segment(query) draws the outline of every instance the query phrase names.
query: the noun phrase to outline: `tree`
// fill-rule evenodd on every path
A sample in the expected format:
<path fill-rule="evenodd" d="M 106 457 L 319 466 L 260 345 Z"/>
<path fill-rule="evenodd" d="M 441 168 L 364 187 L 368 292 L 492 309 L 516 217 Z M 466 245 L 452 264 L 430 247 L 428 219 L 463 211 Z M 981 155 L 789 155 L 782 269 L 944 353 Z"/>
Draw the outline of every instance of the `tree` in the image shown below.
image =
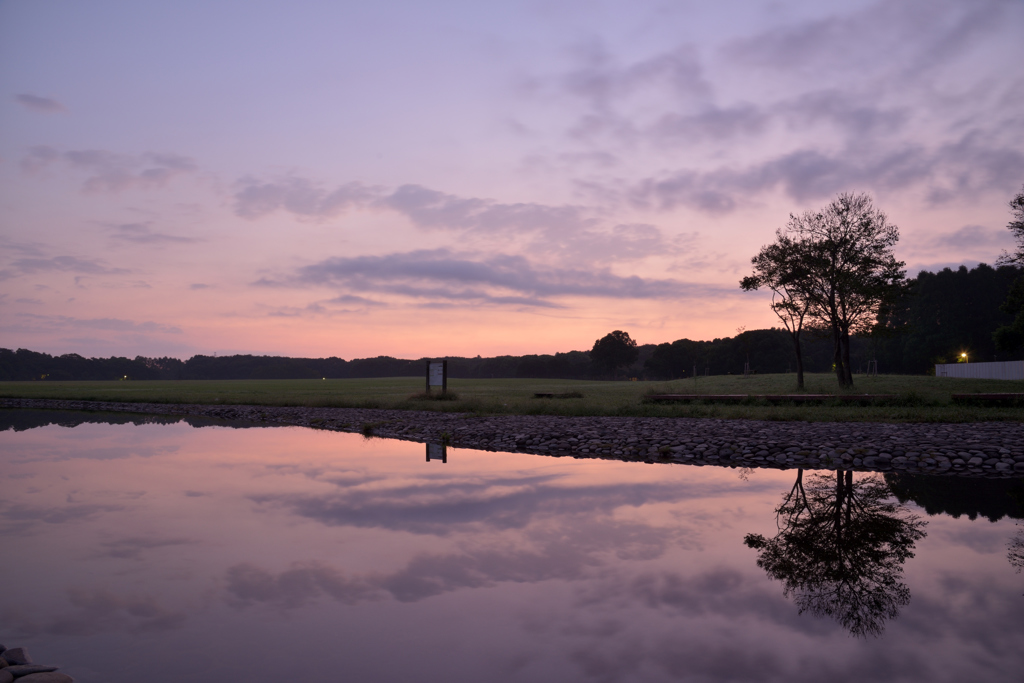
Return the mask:
<path fill-rule="evenodd" d="M 879 312 L 899 298 L 905 287 L 905 263 L 896 259 L 893 250 L 899 238 L 898 228 L 889 222 L 885 214 L 874 207 L 868 194 L 842 193 L 820 212 L 807 212 L 800 216 L 792 216 L 783 234 L 793 243 L 793 261 L 789 269 L 801 280 L 800 289 L 810 301 L 808 312 L 812 326 L 830 330 L 833 338 L 835 369 L 840 386 L 849 387 L 853 384 L 850 356 L 850 335 L 871 333 L 878 319 Z"/>
<path fill-rule="evenodd" d="M 739 286 L 745 291 L 751 291 L 766 287 L 772 292 L 771 308 L 781 321 L 791 337 L 796 355 L 797 389 L 804 389 L 804 369 L 800 337 L 812 299 L 804 289 L 809 278 L 804 269 L 805 262 L 800 244 L 780 231 L 776 232 L 776 242 L 763 247 L 759 253 L 750 260 L 754 268 L 753 274 L 742 279 Z"/>
<path fill-rule="evenodd" d="M 1008 298 L 999 309 L 1015 318 L 1011 324 L 997 328 L 992 336 L 998 349 L 1011 352 L 1024 345 L 1024 274 L 1015 283 Z M 1006 225 L 1018 242 L 1017 249 L 1014 254 L 1003 253 L 998 262 L 1004 264 L 1013 264 L 1024 267 L 1024 187 L 1009 203 L 1013 219 Z"/>
<path fill-rule="evenodd" d="M 1016 252 L 1010 255 L 1005 251 L 996 263 L 1015 264 L 1024 267 L 1024 186 L 1022 189 L 1009 203 L 1010 208 L 1013 219 L 1007 224 L 1007 228 L 1013 233 L 1014 237 L 1018 241 Z"/>
<path fill-rule="evenodd" d="M 596 341 L 590 353 L 591 360 L 600 371 L 611 373 L 622 367 L 627 366 L 635 362 L 639 356 L 636 342 L 625 332 L 617 330 Z"/>
<path fill-rule="evenodd" d="M 889 489 L 881 477 L 869 476 L 855 481 L 852 471 L 836 470 L 834 482 L 828 474 L 812 475 L 805 487 L 801 468 L 793 487 L 776 511 L 779 533 L 771 540 L 759 534 L 747 534 L 744 544 L 758 551 L 757 565 L 772 578 L 784 582 L 784 595 L 793 597 L 800 611 L 833 618 L 855 636 L 881 635 L 886 620 L 897 618 L 900 609 L 909 603 L 910 591 L 901 581 L 904 561 L 913 556 L 914 544 L 924 537 L 924 522 L 892 499 Z"/>

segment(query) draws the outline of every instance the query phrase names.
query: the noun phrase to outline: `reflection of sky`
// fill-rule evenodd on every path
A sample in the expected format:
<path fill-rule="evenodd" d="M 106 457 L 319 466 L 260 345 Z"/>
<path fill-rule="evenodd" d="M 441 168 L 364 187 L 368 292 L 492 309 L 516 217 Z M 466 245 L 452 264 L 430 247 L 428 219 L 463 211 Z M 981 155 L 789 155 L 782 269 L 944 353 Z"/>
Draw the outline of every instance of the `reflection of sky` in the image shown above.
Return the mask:
<path fill-rule="evenodd" d="M 913 599 L 880 639 L 856 640 L 830 621 L 800 614 L 755 564 L 755 553 L 742 544 L 745 533 L 775 533 L 774 507 L 792 484 L 793 472 L 755 471 L 744 482 L 735 470 L 580 460 L 450 450 L 448 464 L 424 461 L 422 445 L 292 428 L 264 430 L 92 424 L 0 433 L 0 586 L 0 643 L 27 645 L 39 659 L 60 662 L 81 681 L 179 680 L 184 669 L 188 680 L 362 680 L 786 680 L 1007 680 L 1024 666 L 1021 579 L 1005 558 L 1014 523 L 931 517 L 926 536 L 904 568 Z"/>

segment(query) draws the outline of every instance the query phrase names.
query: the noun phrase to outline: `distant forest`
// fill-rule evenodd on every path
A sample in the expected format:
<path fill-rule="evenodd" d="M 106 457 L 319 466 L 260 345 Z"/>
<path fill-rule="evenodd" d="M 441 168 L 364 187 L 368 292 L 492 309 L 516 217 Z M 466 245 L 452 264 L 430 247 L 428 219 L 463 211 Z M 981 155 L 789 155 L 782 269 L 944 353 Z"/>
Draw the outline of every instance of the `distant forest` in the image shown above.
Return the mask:
<path fill-rule="evenodd" d="M 997 352 L 991 335 L 997 327 L 1011 323 L 1013 318 L 999 310 L 1013 283 L 1024 271 L 1012 266 L 992 267 L 982 264 L 975 268 L 921 273 L 911 281 L 905 298 L 888 314 L 876 335 L 852 339 L 851 360 L 854 370 L 864 371 L 869 360 L 877 360 L 880 373 L 924 374 L 934 370 L 934 363 L 954 361 L 965 350 L 972 362 L 1024 359 L 1024 353 Z M 425 359 L 411 360 L 386 357 L 346 360 L 335 357 L 317 359 L 243 355 L 217 357 L 197 355 L 185 361 L 175 358 L 85 358 L 76 354 L 56 356 L 22 349 L 0 349 L 0 380 L 45 380 L 272 379 L 369 378 L 423 375 Z M 704 341 L 682 339 L 669 343 L 639 346 L 639 359 L 622 376 L 661 380 L 692 377 L 695 367 L 698 374 L 742 374 L 745 361 L 758 374 L 789 372 L 795 369 L 793 347 L 787 332 L 779 329 L 748 330 L 736 336 Z M 591 363 L 588 350 L 549 355 L 503 356 L 484 358 L 448 357 L 450 378 L 507 378 L 606 379 Z M 829 372 L 832 361 L 832 340 L 805 332 L 803 345 L 806 371 Z"/>

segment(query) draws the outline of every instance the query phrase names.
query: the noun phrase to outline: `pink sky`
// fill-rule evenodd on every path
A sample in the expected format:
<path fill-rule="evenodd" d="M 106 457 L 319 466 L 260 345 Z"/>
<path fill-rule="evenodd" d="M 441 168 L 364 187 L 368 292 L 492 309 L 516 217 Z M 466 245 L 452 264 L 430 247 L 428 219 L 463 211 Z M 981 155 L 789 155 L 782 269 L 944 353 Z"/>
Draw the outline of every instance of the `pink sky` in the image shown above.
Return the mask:
<path fill-rule="evenodd" d="M 642 344 L 730 335 L 774 323 L 764 297 L 737 289 L 752 256 L 794 212 L 821 206 L 840 191 L 868 191 L 902 230 L 898 253 L 910 270 L 992 261 L 1011 244 L 1006 203 L 1024 182 L 1024 6 L 1019 2 L 800 3 L 523 2 L 244 3 L 54 2 L 0 3 L 0 347 L 89 355 L 175 355 L 245 353 L 351 357 L 524 354 L 584 349 L 612 329 L 625 329 Z"/>

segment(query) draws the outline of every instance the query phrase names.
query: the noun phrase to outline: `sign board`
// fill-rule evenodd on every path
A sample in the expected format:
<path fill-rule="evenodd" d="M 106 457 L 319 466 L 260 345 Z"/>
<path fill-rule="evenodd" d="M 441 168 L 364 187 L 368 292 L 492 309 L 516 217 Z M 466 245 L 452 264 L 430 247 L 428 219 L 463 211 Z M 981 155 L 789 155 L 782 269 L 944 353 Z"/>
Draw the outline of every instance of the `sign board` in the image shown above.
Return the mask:
<path fill-rule="evenodd" d="M 426 443 L 426 461 L 429 462 L 432 460 L 439 460 L 443 463 L 447 463 L 447 450 L 445 444 L 436 444 Z"/>
<path fill-rule="evenodd" d="M 446 393 L 447 385 L 447 360 L 441 361 L 427 361 L 426 376 L 426 391 L 429 393 L 432 387 L 441 387 L 442 393 Z"/>
<path fill-rule="evenodd" d="M 444 368 L 442 362 L 431 362 L 429 365 L 429 386 L 443 386 L 444 382 Z"/>

